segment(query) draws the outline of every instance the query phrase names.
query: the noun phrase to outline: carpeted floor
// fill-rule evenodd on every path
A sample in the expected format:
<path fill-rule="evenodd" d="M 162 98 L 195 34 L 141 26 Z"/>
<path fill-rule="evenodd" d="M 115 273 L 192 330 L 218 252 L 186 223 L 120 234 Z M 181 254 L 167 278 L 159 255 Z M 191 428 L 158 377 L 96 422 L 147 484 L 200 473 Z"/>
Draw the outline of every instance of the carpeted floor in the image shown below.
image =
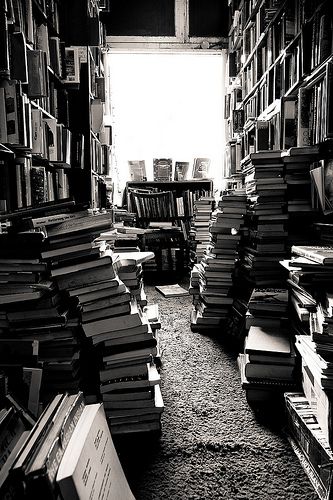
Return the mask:
<path fill-rule="evenodd" d="M 162 435 L 158 438 L 127 439 L 116 444 L 123 465 L 134 494 L 137 500 L 215 500 L 220 499 L 237 500 L 274 500 L 278 499 L 315 500 L 317 496 L 281 430 L 282 425 L 269 425 L 260 421 L 246 403 L 244 392 L 241 388 L 236 359 L 236 353 L 224 347 L 219 338 L 190 332 L 191 297 L 165 299 L 151 286 L 146 286 L 149 303 L 158 302 L 162 326 L 160 333 L 162 350 L 161 387 L 165 406 Z"/>

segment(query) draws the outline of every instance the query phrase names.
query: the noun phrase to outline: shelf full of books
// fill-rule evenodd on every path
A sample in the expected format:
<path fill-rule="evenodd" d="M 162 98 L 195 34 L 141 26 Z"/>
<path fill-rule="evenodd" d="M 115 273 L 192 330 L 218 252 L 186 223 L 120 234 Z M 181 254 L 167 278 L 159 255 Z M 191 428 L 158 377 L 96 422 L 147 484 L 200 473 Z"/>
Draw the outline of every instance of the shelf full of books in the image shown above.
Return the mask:
<path fill-rule="evenodd" d="M 252 152 L 268 149 L 286 149 L 296 146 L 314 145 L 332 138 L 332 130 L 329 110 L 331 106 L 332 66 L 332 15 L 328 8 L 328 2 L 294 2 L 290 5 L 285 1 L 272 2 L 261 0 L 254 5 L 235 1 L 229 3 L 231 21 L 227 70 L 225 114 L 231 151 L 235 140 L 241 143 L 241 158 Z M 236 168 L 229 159 L 230 168 Z"/>
<path fill-rule="evenodd" d="M 79 9 L 82 25 L 93 19 L 99 30 L 94 39 L 94 48 L 87 45 L 71 49 L 75 32 L 80 32 L 80 28 L 71 26 L 71 40 L 67 39 L 65 21 L 68 3 L 57 0 L 46 2 L 15 0 L 1 3 L 1 34 L 2 38 L 0 64 L 0 177 L 1 181 L 0 204 L 1 214 L 73 198 L 78 194 L 73 178 L 78 172 L 95 170 L 100 176 L 110 173 L 109 139 L 103 129 L 103 103 L 105 99 L 101 55 L 102 31 L 98 17 L 99 9 L 96 2 L 90 2 Z M 78 201 L 105 207 L 104 193 L 100 192 L 95 203 L 92 196 L 95 189 L 93 177 L 83 176 L 81 181 L 90 185 L 86 188 L 83 184 Z M 89 76 L 84 71 L 84 64 L 89 64 Z"/>

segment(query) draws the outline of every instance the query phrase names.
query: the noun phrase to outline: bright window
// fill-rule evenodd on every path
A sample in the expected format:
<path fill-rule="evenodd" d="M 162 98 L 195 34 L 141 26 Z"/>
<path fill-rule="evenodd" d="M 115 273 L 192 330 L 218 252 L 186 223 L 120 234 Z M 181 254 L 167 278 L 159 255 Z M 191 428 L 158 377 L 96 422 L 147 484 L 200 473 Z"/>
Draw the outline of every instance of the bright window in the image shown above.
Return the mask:
<path fill-rule="evenodd" d="M 214 185 L 219 188 L 221 183 L 224 142 L 223 106 L 224 96 L 224 60 L 222 54 L 162 53 L 109 53 L 107 59 L 107 64 L 110 81 L 114 155 L 113 159 L 115 182 L 116 203 L 120 204 L 121 194 L 129 177 L 128 160 L 145 160 L 148 180 L 153 180 L 153 158 L 172 158 L 174 166 L 175 161 L 189 161 L 191 167 L 195 157 L 211 158 L 210 177 L 215 180 Z"/>

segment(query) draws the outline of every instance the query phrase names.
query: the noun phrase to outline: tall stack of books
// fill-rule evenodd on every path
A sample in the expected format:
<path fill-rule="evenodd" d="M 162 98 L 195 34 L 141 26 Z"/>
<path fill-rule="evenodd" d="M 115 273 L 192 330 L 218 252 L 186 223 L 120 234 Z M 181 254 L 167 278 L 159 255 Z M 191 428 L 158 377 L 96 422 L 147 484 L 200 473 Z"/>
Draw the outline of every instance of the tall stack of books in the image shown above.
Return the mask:
<path fill-rule="evenodd" d="M 253 286 L 281 286 L 283 282 L 283 273 L 279 261 L 286 253 L 286 239 L 287 235 L 286 226 L 288 215 L 285 211 L 286 204 L 285 195 L 287 187 L 283 175 L 283 164 L 280 151 L 262 151 L 257 153 L 252 153 L 243 160 L 242 167 L 245 178 L 245 186 L 249 201 L 248 213 L 248 222 L 249 230 L 248 239 L 244 251 L 244 258 L 242 266 L 242 271 L 245 279 Z"/>
<path fill-rule="evenodd" d="M 195 230 L 196 256 L 196 262 L 200 262 L 206 248 L 210 240 L 209 225 L 212 209 L 214 209 L 214 197 L 206 195 L 208 196 L 203 196 L 196 200 L 194 205 L 195 209 L 195 214 L 193 222 L 193 226 Z"/>
<path fill-rule="evenodd" d="M 141 311 L 135 302 L 131 301 L 129 314 L 102 319 L 83 324 L 83 329 L 86 337 L 90 339 L 100 360 L 99 373 L 99 389 L 110 425 L 112 433 L 119 434 L 135 432 L 160 431 L 161 426 L 160 417 L 163 410 L 163 402 L 159 385 L 160 377 L 152 358 L 157 354 L 156 341 L 147 317 Z"/>
<path fill-rule="evenodd" d="M 112 217 L 110 213 L 99 213 L 95 214 L 84 212 L 75 212 L 75 217 L 59 222 L 59 217 L 33 222 L 36 227 L 41 224 L 46 235 L 41 256 L 47 262 L 50 277 L 55 284 L 68 310 L 67 333 L 67 339 L 65 343 L 60 336 L 57 346 L 52 350 L 53 345 L 47 350 L 48 356 L 53 356 L 46 365 L 54 372 L 53 376 L 56 380 L 60 379 L 62 383 L 56 392 L 52 391 L 51 394 L 66 390 L 70 391 L 77 390 L 81 385 L 81 376 L 85 370 L 79 371 L 82 360 L 82 342 L 72 354 L 75 344 L 73 340 L 74 334 L 76 338 L 82 338 L 80 324 L 82 314 L 89 314 L 85 311 L 81 311 L 81 303 L 70 294 L 69 290 L 94 283 L 103 276 L 104 281 L 108 277 L 107 270 L 107 264 L 109 257 L 101 255 L 105 248 L 104 242 L 94 242 L 95 238 L 104 230 L 109 229 L 112 223 Z M 61 352 L 67 353 L 67 362 L 59 364 L 57 360 Z M 47 389 L 51 387 L 50 381 L 45 380 Z"/>
<path fill-rule="evenodd" d="M 134 254 L 116 254 L 107 249 L 101 252 L 99 244 L 98 253 L 81 257 L 76 263 L 70 262 L 51 270 L 51 274 L 56 281 L 59 289 L 65 291 L 71 299 L 76 301 L 80 310 L 80 323 L 86 340 L 82 355 L 85 378 L 83 382 L 84 392 L 94 400 L 101 396 L 113 433 L 135 432 L 151 430 L 160 430 L 160 415 L 163 409 L 163 403 L 159 387 L 153 389 L 153 385 L 158 385 L 160 378 L 152 358 L 157 354 L 156 341 L 147 318 L 142 313 L 133 295 L 117 275 L 117 271 L 127 267 L 120 264 L 124 264 Z M 135 278 L 127 277 L 134 290 L 138 290 L 138 273 L 134 270 Z M 135 265 L 140 266 L 136 260 Z"/>
<path fill-rule="evenodd" d="M 219 329 L 226 324 L 233 302 L 232 291 L 234 270 L 238 254 L 237 250 L 241 235 L 246 207 L 246 196 L 242 193 L 233 192 L 222 196 L 217 209 L 212 215 L 210 226 L 210 240 L 200 264 L 195 268 L 199 278 L 199 297 L 194 294 L 195 300 L 195 309 L 192 313 L 191 326 L 193 331 L 209 329 Z M 192 285 L 194 282 L 194 271 L 192 277 Z"/>
<path fill-rule="evenodd" d="M 282 152 L 282 158 L 284 166 L 284 177 L 287 187 L 286 197 L 288 217 L 287 227 L 288 233 L 287 245 L 289 249 L 293 245 L 305 245 L 310 243 L 315 237 L 313 229 L 313 223 L 318 217 L 318 209 L 313 202 L 313 189 L 310 172 L 314 161 L 318 159 L 318 147 L 302 147 L 292 148 Z"/>

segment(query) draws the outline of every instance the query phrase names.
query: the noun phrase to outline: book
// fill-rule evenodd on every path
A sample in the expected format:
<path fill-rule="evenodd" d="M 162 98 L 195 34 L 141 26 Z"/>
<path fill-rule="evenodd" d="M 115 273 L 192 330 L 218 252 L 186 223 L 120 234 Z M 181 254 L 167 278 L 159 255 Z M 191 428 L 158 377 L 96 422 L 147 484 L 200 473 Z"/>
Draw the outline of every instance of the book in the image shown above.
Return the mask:
<path fill-rule="evenodd" d="M 185 289 L 178 284 L 174 284 L 170 285 L 161 285 L 155 286 L 155 289 L 160 292 L 163 296 L 167 298 L 172 297 L 178 297 L 185 296 L 189 294 L 188 290 Z"/>
<path fill-rule="evenodd" d="M 71 438 L 60 464 L 57 475 L 57 480 L 63 500 L 85 499 L 90 500 L 101 498 L 118 498 L 124 500 L 135 500 L 131 492 L 114 447 L 102 404 L 93 404 L 85 407 Z"/>
<path fill-rule="evenodd" d="M 320 264 L 333 264 L 333 246 L 308 246 L 292 245 L 291 252 L 299 256 L 308 258 L 309 259 Z"/>
<path fill-rule="evenodd" d="M 208 178 L 209 174 L 210 160 L 209 158 L 195 158 L 194 160 L 192 177 L 195 179 L 198 178 Z"/>
<path fill-rule="evenodd" d="M 270 288 L 254 288 L 251 294 L 249 302 L 249 310 L 252 314 L 258 311 L 263 312 L 273 312 L 278 313 L 287 311 L 288 303 L 288 289 Z"/>
<path fill-rule="evenodd" d="M 260 354 L 273 356 L 273 355 L 290 357 L 292 352 L 290 340 L 287 334 L 282 330 L 278 328 L 274 328 L 255 326 L 251 326 L 247 335 L 244 348 L 246 354 Z"/>
<path fill-rule="evenodd" d="M 128 164 L 130 177 L 131 181 L 137 181 L 141 182 L 147 180 L 146 168 L 145 164 L 145 160 L 128 160 Z"/>
<path fill-rule="evenodd" d="M 294 366 L 285 364 L 281 364 L 261 363 L 250 362 L 246 355 L 245 360 L 245 375 L 248 380 L 255 379 L 280 380 L 292 380 L 293 378 Z"/>
<path fill-rule="evenodd" d="M 115 277 L 115 272 L 112 265 L 104 265 L 95 268 L 89 269 L 83 269 L 82 271 L 61 275 L 56 277 L 57 284 L 60 290 L 72 289 L 100 281 L 107 280 L 113 280 Z"/>
<path fill-rule="evenodd" d="M 190 162 L 184 162 L 176 161 L 175 163 L 174 180 L 177 181 L 181 181 L 186 180 L 188 175 Z"/>
<path fill-rule="evenodd" d="M 165 159 L 160 159 L 154 158 L 153 161 L 153 171 L 154 181 L 165 182 L 173 181 L 172 180 L 172 160 L 171 158 Z"/>
<path fill-rule="evenodd" d="M 119 331 L 128 329 L 138 327 L 142 325 L 142 319 L 141 314 L 136 304 L 132 301 L 131 308 L 131 313 L 127 315 L 117 316 L 109 318 L 98 320 L 93 321 L 89 323 L 82 325 L 86 337 L 97 337 L 102 334 L 106 334 Z"/>

